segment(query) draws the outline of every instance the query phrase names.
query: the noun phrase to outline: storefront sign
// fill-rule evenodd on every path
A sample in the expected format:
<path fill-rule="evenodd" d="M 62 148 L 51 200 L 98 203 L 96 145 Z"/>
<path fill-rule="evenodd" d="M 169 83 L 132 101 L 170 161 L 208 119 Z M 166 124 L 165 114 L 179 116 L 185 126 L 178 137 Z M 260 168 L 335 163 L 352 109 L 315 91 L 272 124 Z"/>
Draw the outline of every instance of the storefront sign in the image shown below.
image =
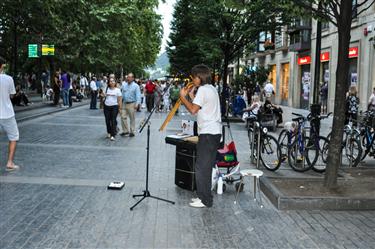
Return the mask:
<path fill-rule="evenodd" d="M 299 57 L 298 60 L 298 65 L 303 65 L 310 64 L 311 62 L 311 58 L 310 56 L 306 56 L 304 57 Z"/>
<path fill-rule="evenodd" d="M 330 53 L 328 52 L 324 52 L 322 53 L 321 53 L 320 57 L 320 61 L 323 62 L 329 61 L 330 59 Z"/>
<path fill-rule="evenodd" d="M 349 58 L 354 58 L 358 57 L 358 47 L 353 47 L 349 48 Z"/>

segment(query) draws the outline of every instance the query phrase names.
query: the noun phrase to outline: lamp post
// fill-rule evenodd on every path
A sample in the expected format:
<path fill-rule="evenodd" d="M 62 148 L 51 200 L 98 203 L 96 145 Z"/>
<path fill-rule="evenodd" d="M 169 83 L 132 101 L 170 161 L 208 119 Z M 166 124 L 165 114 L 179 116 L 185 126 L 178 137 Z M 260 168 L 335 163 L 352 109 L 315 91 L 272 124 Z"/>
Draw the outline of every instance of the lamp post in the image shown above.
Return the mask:
<path fill-rule="evenodd" d="M 320 86 L 319 82 L 320 78 L 320 64 L 321 42 L 321 22 L 318 18 L 317 23 L 316 33 L 315 62 L 314 78 L 313 99 L 313 104 L 311 104 L 311 114 L 313 118 L 313 122 L 311 122 L 311 126 L 315 127 L 316 134 L 319 134 L 320 128 L 320 121 L 318 118 L 314 118 L 319 116 L 321 111 L 321 106 L 319 102 L 319 90 Z M 322 4 L 320 0 L 318 4 L 318 9 L 320 10 L 322 6 Z"/>

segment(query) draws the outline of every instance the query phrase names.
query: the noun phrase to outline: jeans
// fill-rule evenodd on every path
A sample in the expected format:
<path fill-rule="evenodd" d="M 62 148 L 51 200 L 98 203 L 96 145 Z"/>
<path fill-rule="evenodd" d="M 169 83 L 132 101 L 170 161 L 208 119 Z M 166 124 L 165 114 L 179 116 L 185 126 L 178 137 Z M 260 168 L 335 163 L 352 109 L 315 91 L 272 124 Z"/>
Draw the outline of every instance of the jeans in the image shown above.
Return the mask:
<path fill-rule="evenodd" d="M 117 131 L 117 121 L 116 119 L 118 114 L 119 108 L 118 110 L 118 105 L 112 106 L 108 106 L 104 105 L 104 112 L 107 130 L 107 133 L 114 137 L 116 135 Z"/>
<path fill-rule="evenodd" d="M 154 105 L 154 93 L 150 94 L 148 94 L 147 93 L 146 98 L 147 109 L 150 113 L 152 109 L 153 109 Z"/>
<path fill-rule="evenodd" d="M 64 106 L 68 106 L 69 104 L 69 89 L 62 89 L 62 94 L 63 104 Z"/>

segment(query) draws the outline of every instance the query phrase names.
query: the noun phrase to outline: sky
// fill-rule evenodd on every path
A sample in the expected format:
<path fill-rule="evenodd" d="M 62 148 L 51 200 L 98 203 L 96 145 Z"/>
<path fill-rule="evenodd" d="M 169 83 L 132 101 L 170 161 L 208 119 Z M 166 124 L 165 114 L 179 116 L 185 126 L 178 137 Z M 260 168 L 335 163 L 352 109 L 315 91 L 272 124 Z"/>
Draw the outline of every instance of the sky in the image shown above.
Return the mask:
<path fill-rule="evenodd" d="M 165 4 L 160 0 L 159 1 L 159 6 L 156 12 L 162 16 L 163 34 L 163 36 L 161 48 L 159 55 L 163 53 L 166 49 L 167 44 L 167 40 L 169 36 L 170 32 L 170 23 L 172 20 L 173 10 L 176 0 L 165 0 Z"/>

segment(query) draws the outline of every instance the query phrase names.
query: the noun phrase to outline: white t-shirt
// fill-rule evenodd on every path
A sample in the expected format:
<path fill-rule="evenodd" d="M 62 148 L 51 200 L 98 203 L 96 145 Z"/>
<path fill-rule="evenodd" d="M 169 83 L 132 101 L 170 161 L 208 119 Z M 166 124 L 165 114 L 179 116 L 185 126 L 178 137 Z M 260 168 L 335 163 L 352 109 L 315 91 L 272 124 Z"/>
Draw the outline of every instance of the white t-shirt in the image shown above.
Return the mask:
<path fill-rule="evenodd" d="M 13 78 L 5 74 L 0 74 L 0 119 L 7 119 L 12 117 L 15 115 L 12 103 L 10 99 L 10 95 L 16 93 Z"/>
<path fill-rule="evenodd" d="M 116 88 L 112 89 L 108 88 L 106 92 L 106 96 L 105 103 L 106 106 L 113 106 L 118 105 L 118 103 L 117 98 L 121 96 L 122 96 L 121 91 L 119 88 Z"/>
<path fill-rule="evenodd" d="M 271 96 L 274 90 L 274 88 L 272 84 L 271 83 L 267 83 L 264 88 L 265 93 L 267 94 L 271 94 Z"/>
<path fill-rule="evenodd" d="M 91 81 L 90 84 L 90 89 L 93 91 L 97 91 L 96 81 L 95 83 L 95 81 Z"/>
<path fill-rule="evenodd" d="M 211 84 L 205 84 L 207 85 L 200 86 L 194 99 L 193 103 L 200 106 L 202 108 L 198 112 L 197 116 L 198 132 L 200 134 L 213 134 L 213 135 L 222 133 L 221 118 L 220 105 L 219 96 L 217 90 Z"/>

